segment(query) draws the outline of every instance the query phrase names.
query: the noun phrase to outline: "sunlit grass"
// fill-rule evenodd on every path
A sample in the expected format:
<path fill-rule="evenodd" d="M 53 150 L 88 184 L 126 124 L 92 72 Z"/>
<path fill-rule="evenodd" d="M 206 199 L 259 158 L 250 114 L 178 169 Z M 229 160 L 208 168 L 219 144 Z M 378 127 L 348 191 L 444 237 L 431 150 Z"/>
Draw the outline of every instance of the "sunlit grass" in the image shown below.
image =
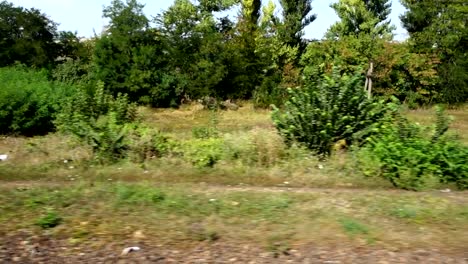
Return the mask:
<path fill-rule="evenodd" d="M 456 199 L 445 196 L 435 196 L 429 193 L 389 192 L 378 191 L 331 193 L 320 191 L 308 193 L 284 192 L 265 192 L 249 189 L 228 191 L 224 189 L 208 188 L 195 184 L 173 184 L 141 183 L 137 184 L 111 183 L 92 184 L 88 182 L 59 187 L 32 187 L 20 189 L 0 186 L 0 230 L 13 231 L 23 227 L 39 233 L 42 228 L 36 223 L 53 211 L 57 226 L 47 227 L 52 235 L 68 239 L 72 243 L 99 243 L 112 238 L 135 239 L 135 231 L 143 234 L 146 241 L 189 243 L 214 240 L 235 241 L 239 243 L 256 243 L 264 246 L 318 243 L 322 244 L 345 243 L 358 246 L 373 245 L 402 248 L 424 247 L 449 248 L 455 251 L 463 250 L 468 241 L 466 237 L 468 216 L 467 197 Z"/>

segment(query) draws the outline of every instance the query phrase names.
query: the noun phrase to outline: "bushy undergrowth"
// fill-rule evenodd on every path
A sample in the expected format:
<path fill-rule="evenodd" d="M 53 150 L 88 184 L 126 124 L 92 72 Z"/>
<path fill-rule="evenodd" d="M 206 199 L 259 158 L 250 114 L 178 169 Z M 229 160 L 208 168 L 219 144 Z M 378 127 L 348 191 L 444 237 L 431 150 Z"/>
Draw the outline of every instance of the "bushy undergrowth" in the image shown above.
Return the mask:
<path fill-rule="evenodd" d="M 55 128 L 53 122 L 57 113 L 61 109 L 63 99 L 68 97 L 73 91 L 73 87 L 62 83 L 48 81 L 46 71 L 38 71 L 17 65 L 16 67 L 0 68 L 0 134 L 18 134 L 30 136 L 44 134 L 53 131 Z"/>
<path fill-rule="evenodd" d="M 358 151 L 359 160 L 361 169 L 366 175 L 383 177 L 391 181 L 395 187 L 413 190 L 420 190 L 433 188 L 442 183 L 454 183 L 461 189 L 468 189 L 468 148 L 451 136 L 446 134 L 450 122 L 441 109 L 437 109 L 437 121 L 433 127 L 425 127 L 411 122 L 401 116 L 397 116 L 393 123 L 389 123 L 379 134 L 371 137 L 365 147 Z"/>
<path fill-rule="evenodd" d="M 157 130 L 146 126 L 141 124 L 134 124 L 129 127 L 127 136 L 129 148 L 128 151 L 128 156 L 132 162 L 143 162 L 154 158 L 158 158 L 172 154 L 177 146 L 177 142 L 173 140 Z"/>
<path fill-rule="evenodd" d="M 130 103 L 126 95 L 120 94 L 115 98 L 104 90 L 104 86 L 103 83 L 98 82 L 96 87 L 81 86 L 77 88 L 73 95 L 65 99 L 64 106 L 60 113 L 57 116 L 55 123 L 60 132 L 82 133 L 79 130 L 83 129 L 83 125 L 95 121 L 102 116 L 110 113 L 114 113 L 116 123 L 121 124 L 132 122 L 136 119 L 136 104 Z"/>
<path fill-rule="evenodd" d="M 387 109 L 382 101 L 368 99 L 362 83 L 363 75 L 357 72 L 352 75 L 340 72 L 340 67 L 334 67 L 331 73 L 324 73 L 318 74 L 317 80 L 307 81 L 305 86 L 297 89 L 289 89 L 290 95 L 283 109 L 275 108 L 272 116 L 275 126 L 288 144 L 295 142 L 301 143 L 314 152 L 320 155 L 329 155 L 336 143 L 344 140 L 348 145 L 354 142 L 358 133 L 361 138 L 366 135 L 362 132 L 377 124 L 385 116 Z"/>
<path fill-rule="evenodd" d="M 72 134 L 83 140 L 91 146 L 96 160 L 102 163 L 112 162 L 126 156 L 125 152 L 130 148 L 126 138 L 129 130 L 128 124 L 136 119 L 136 106 L 130 103 L 125 95 L 119 95 L 115 99 L 105 91 L 102 83 L 98 83 L 96 89 L 90 92 L 83 87 L 79 87 L 76 91 L 74 95 L 66 99 L 62 110 L 57 116 L 55 123 L 60 132 Z"/>
<path fill-rule="evenodd" d="M 218 162 L 222 159 L 225 153 L 224 148 L 224 141 L 219 138 L 209 138 L 207 139 L 196 139 L 189 141 L 184 144 L 183 151 L 184 157 L 189 161 L 196 167 L 201 168 L 208 167 L 212 167 Z"/>

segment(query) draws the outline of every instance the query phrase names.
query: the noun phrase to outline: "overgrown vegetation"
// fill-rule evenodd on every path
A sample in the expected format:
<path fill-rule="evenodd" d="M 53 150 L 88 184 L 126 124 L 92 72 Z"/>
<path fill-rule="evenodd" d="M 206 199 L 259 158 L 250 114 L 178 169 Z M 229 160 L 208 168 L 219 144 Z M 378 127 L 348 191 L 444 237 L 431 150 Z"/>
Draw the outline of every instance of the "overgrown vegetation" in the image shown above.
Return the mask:
<path fill-rule="evenodd" d="M 14 67 L 0 68 L 0 134 L 41 135 L 55 130 L 53 122 L 63 106 L 62 100 L 70 96 L 75 88 L 63 83 L 48 81 L 46 71 L 38 71 L 21 66 Z"/>
<path fill-rule="evenodd" d="M 357 140 L 364 140 L 363 135 L 370 132 L 372 126 L 377 130 L 378 124 L 385 115 L 387 111 L 385 104 L 380 101 L 368 98 L 362 84 L 362 75 L 357 72 L 349 75 L 345 73 L 338 67 L 334 67 L 330 73 L 321 73 L 313 80 L 308 81 L 305 86 L 297 89 L 290 89 L 290 98 L 286 103 L 283 109 L 275 108 L 273 112 L 273 119 L 276 127 L 287 143 L 297 142 L 302 144 L 319 155 L 329 155 L 332 151 L 334 145 L 340 141 L 344 141 L 345 146 L 350 145 Z"/>
<path fill-rule="evenodd" d="M 320 14 L 312 14 L 312 0 L 283 0 L 264 3 L 260 0 L 178 0 L 151 21 L 137 0 L 114 0 L 102 10 L 109 23 L 102 33 L 86 40 L 72 33 L 57 31 L 56 24 L 38 10 L 16 7 L 4 0 L 0 4 L 0 235 L 23 230 L 68 240 L 71 248 L 81 243 L 97 243 L 114 238 L 137 239 L 184 248 L 187 243 L 226 241 L 260 243 L 276 257 L 288 254 L 295 245 L 346 242 L 357 246 L 438 247 L 466 251 L 468 210 L 463 190 L 468 189 L 468 154 L 467 75 L 465 6 L 456 1 L 401 0 L 408 9 L 401 19 L 409 34 L 408 41 L 394 41 L 390 17 L 390 0 L 351 1 L 339 0 L 331 5 L 339 18 L 321 40 L 308 41 L 303 32 Z M 237 10 L 238 16 L 219 16 Z M 407 191 L 443 190 L 416 193 Z"/>
<path fill-rule="evenodd" d="M 426 127 L 411 122 L 399 114 L 394 121 L 381 128 L 380 133 L 370 138 L 368 144 L 359 153 L 362 168 L 367 175 L 384 177 L 392 182 L 396 187 L 413 190 L 429 189 L 437 186 L 441 183 L 454 183 L 461 189 L 467 189 L 468 167 L 465 161 L 468 157 L 468 147 L 462 144 L 452 135 L 446 133 L 449 127 L 449 119 L 443 112 L 442 108 L 438 108 L 436 112 L 436 123 L 431 127 Z"/>

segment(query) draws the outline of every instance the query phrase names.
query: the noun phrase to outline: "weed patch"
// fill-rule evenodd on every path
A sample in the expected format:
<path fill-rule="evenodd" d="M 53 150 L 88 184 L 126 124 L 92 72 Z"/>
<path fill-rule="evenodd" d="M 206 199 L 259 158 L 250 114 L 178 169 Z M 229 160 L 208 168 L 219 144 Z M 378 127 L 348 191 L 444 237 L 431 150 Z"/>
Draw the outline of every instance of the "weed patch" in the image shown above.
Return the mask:
<path fill-rule="evenodd" d="M 48 229 L 53 228 L 61 224 L 63 220 L 63 218 L 59 216 L 57 212 L 52 211 L 48 211 L 46 215 L 43 216 L 36 221 L 36 225 L 44 229 Z"/>

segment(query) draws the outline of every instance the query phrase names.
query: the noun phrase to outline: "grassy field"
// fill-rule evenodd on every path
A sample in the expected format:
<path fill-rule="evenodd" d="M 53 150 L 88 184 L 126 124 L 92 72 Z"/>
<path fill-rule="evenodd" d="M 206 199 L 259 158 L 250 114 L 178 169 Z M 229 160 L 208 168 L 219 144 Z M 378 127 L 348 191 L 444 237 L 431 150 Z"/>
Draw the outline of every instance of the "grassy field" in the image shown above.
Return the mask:
<path fill-rule="evenodd" d="M 462 254 L 468 250 L 468 193 L 431 191 L 418 193 L 396 190 L 383 179 L 365 177 L 355 168 L 352 154 L 339 153 L 327 161 L 320 161 L 299 148 L 287 149 L 275 131 L 267 110 L 254 110 L 246 103 L 239 111 L 224 111 L 214 114 L 197 106 L 188 106 L 175 110 L 162 110 L 140 109 L 145 123 L 181 141 L 194 143 L 194 130 L 214 127 L 224 140 L 236 148 L 242 157 L 235 160 L 222 159 L 211 168 L 200 168 L 177 156 L 159 157 L 140 164 L 123 161 L 114 165 L 98 166 L 89 162 L 90 150 L 79 142 L 60 135 L 30 138 L 3 137 L 0 141 L 0 154 L 9 154 L 9 160 L 0 163 L 0 235 L 27 231 L 36 234 L 45 234 L 65 241 L 73 246 L 77 245 L 98 248 L 110 241 L 143 241 L 180 247 L 201 243 L 216 242 L 260 245 L 265 251 L 278 252 L 308 244 L 332 246 L 346 245 L 354 247 L 383 248 L 393 250 L 425 248 L 434 248 L 445 252 Z M 468 145 L 468 110 L 461 109 L 447 111 L 455 117 L 453 128 Z M 431 122 L 432 110 L 417 110 L 408 112 L 410 119 L 427 124 Z"/>

